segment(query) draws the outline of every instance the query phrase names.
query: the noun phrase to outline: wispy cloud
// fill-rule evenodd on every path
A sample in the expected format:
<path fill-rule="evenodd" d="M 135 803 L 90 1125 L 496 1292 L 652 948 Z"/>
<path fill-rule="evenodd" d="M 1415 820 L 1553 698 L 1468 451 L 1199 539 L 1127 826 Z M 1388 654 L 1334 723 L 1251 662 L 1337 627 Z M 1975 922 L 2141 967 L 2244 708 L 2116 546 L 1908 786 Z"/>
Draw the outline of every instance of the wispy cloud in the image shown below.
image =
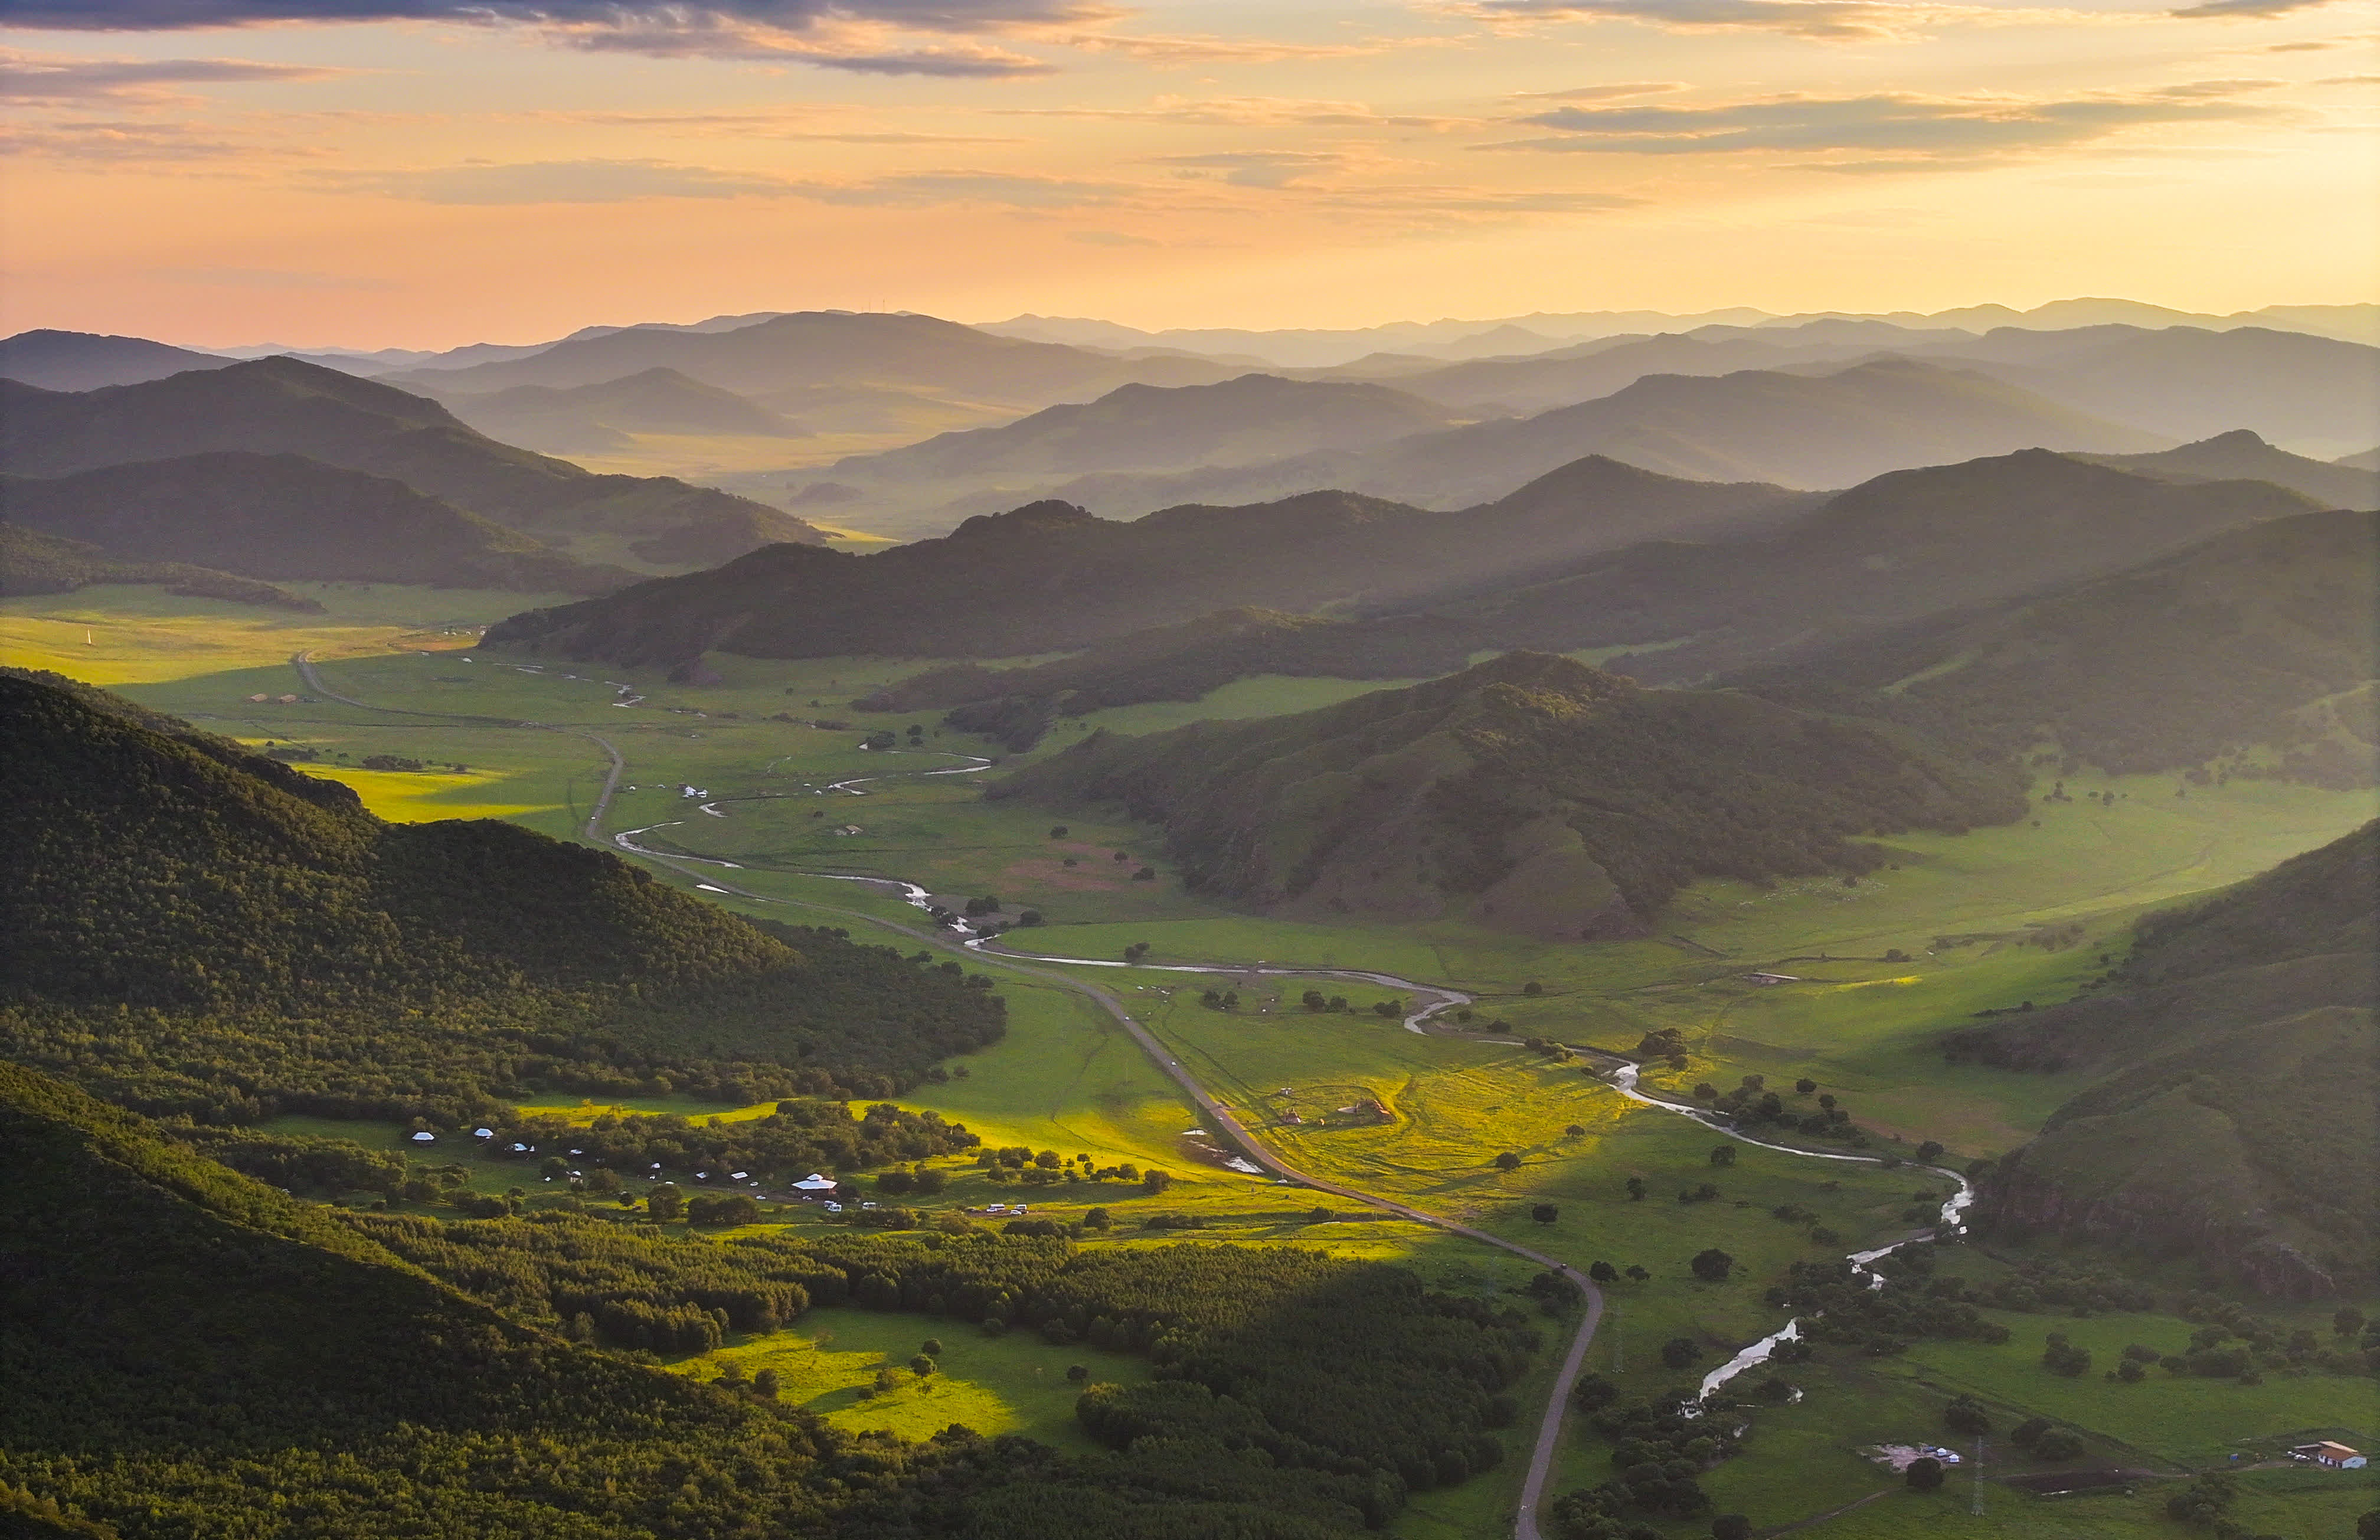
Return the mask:
<path fill-rule="evenodd" d="M 1893 156 L 1894 160 L 1825 166 L 1836 170 L 1906 169 L 1921 164 L 1969 164 L 1986 157 L 2043 152 L 2095 141 L 2142 126 L 2272 119 L 2288 115 L 2286 110 L 2242 101 L 2238 96 L 2273 84 L 2265 81 L 2213 81 L 2180 85 L 2147 93 L 2038 101 L 1930 98 L 1900 93 L 1832 99 L 1788 96 L 1714 105 L 1560 109 L 1519 120 L 1556 135 L 1484 147 L 1543 152 L 1650 155 L 1847 152 Z"/>
<path fill-rule="evenodd" d="M 1320 173 L 1341 169 L 1348 159 L 1342 154 L 1326 152 L 1223 152 L 1152 157 L 1152 163 L 1181 168 L 1181 174 L 1194 176 L 1209 176 L 1231 186 L 1268 188 L 1294 187 Z"/>
<path fill-rule="evenodd" d="M 904 174 L 839 182 L 650 160 L 584 159 L 512 164 L 466 164 L 436 167 L 324 175 L 313 180 L 325 189 L 361 192 L 439 204 L 493 206 L 613 203 L 654 200 L 782 198 L 852 206 L 893 207 L 973 206 L 1017 209 L 1101 208 L 1128 200 L 1140 189 L 1122 183 L 988 171 L 954 170 Z"/>
<path fill-rule="evenodd" d="M 1071 107 L 992 109 L 1001 115 L 1172 124 L 1206 127 L 1321 127 L 1367 128 L 1415 128 L 1435 131 L 1480 127 L 1491 120 L 1473 117 L 1383 112 L 1362 103 L 1253 96 L 1198 99 L 1160 96 L 1146 106 L 1116 108 Z"/>
<path fill-rule="evenodd" d="M 1379 53 L 1383 43 L 1314 44 L 1263 38 L 1231 39 L 1204 35 L 1132 35 L 1109 32 L 1074 32 L 1055 40 L 1083 51 L 1118 54 L 1160 66 L 1196 66 L 1262 63 L 1342 58 Z"/>
<path fill-rule="evenodd" d="M 1512 93 L 1510 100 L 1597 101 L 1623 99 L 1638 96 L 1668 93 L 1686 89 L 1686 83 L 1679 81 L 1633 81 L 1590 85 L 1554 91 Z"/>
<path fill-rule="evenodd" d="M 1458 0 L 1458 10 L 1476 19 L 1492 23 L 1547 21 L 1627 21 L 1673 31 L 1760 30 L 1826 42 L 1889 41 L 1915 36 L 1931 27 L 1958 22 L 2006 22 L 2050 14 L 2081 20 L 2084 13 L 2019 12 L 1998 6 L 1930 0 Z"/>
<path fill-rule="evenodd" d="M 2205 3 L 2172 10 L 2168 14 L 2181 18 L 2263 18 L 2279 16 L 2325 6 L 2332 0 L 2205 0 Z"/>
<path fill-rule="evenodd" d="M 983 206 L 1018 210 L 1050 210 L 1110 207 L 1134 200 L 1143 190 L 1128 184 L 1068 177 L 991 172 L 954 171 L 889 176 L 842 186 L 806 185 L 802 194 L 835 204 L 892 207 Z"/>
<path fill-rule="evenodd" d="M 201 84 L 314 80 L 348 73 L 339 69 L 229 59 L 140 60 L 72 58 L 0 50 L 0 100 L 23 103 L 61 103 L 114 99 L 155 99 L 176 95 L 173 88 Z"/>
<path fill-rule="evenodd" d="M 220 135 L 164 122 L 74 120 L 0 127 L 0 155 L 30 160 L 124 164 L 237 160 L 256 155 L 258 147 Z"/>

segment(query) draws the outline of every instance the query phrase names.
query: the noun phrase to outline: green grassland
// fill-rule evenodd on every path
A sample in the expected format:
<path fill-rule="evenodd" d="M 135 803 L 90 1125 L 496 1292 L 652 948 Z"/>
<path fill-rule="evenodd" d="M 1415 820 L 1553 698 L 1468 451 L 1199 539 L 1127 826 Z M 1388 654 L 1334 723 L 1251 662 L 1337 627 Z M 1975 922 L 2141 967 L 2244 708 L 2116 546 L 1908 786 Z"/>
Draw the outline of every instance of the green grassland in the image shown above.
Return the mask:
<path fill-rule="evenodd" d="M 469 765 L 467 776 L 314 769 L 349 782 L 388 818 L 499 816 L 574 836 L 609 763 L 594 744 L 565 734 L 244 697 L 303 692 L 285 659 L 313 649 L 333 688 L 394 708 L 580 728 L 617 744 L 629 767 L 606 827 L 739 867 L 733 882 L 776 903 L 712 898 L 748 914 L 851 925 L 920 917 L 894 897 L 805 872 L 899 875 L 950 899 L 989 892 L 1051 921 L 1009 938 L 1034 950 L 1103 958 L 1147 941 L 1152 960 L 1363 967 L 1464 988 L 1513 1032 L 1622 1049 L 1654 1027 L 1679 1028 L 1693 1057 L 1648 1086 L 1810 1075 L 1885 1138 L 1939 1138 L 1963 1158 L 2011 1148 L 2075 1089 L 2072 1078 L 1943 1065 L 1936 1039 L 1979 1011 L 2062 999 L 2090 978 L 2143 909 L 2248 876 L 2370 818 L 2374 796 L 2244 780 L 2180 796 L 2161 780 L 2070 779 L 2070 791 L 2119 796 L 2038 807 L 2034 825 L 1891 839 L 1889 866 L 1861 883 L 1697 884 L 1651 938 L 1594 946 L 1545 944 L 1451 922 L 1319 926 L 1232 912 L 1181 891 L 1152 829 L 981 801 L 977 777 L 897 775 L 854 795 L 808 790 L 835 779 L 949 762 L 860 750 L 867 733 L 920 725 L 926 751 L 996 753 L 920 714 L 862 714 L 846 703 L 918 665 L 888 659 L 715 660 L 711 684 L 543 661 L 536 673 L 469 649 L 479 624 L 523 606 L 521 596 L 311 586 L 331 613 L 301 618 L 131 588 L 0 603 L 6 661 L 99 682 L 241 739 Z M 1718 1136 L 1512 1046 L 1414 1034 L 1363 1009 L 1387 989 L 1340 983 L 1357 1014 L 1282 1011 L 1277 980 L 1243 986 L 1239 1012 L 1208 1012 L 1180 974 L 1087 968 L 1082 976 L 1120 994 L 1208 1085 L 1294 1163 L 1474 1222 L 1572 1261 L 1644 1265 L 1652 1279 L 1617 1285 L 1593 1363 L 1632 1397 L 1676 1388 L 1783 1317 L 1759 1296 L 1791 1264 L 1896 1235 L 1920 1176 L 1742 1148 L 1728 1170 L 1708 1164 Z M 1314 1197 L 1208 1164 L 1181 1096 L 1089 1000 L 983 961 L 1011 1004 L 1009 1037 L 899 1100 L 966 1124 L 990 1141 L 1165 1168 L 1182 1180 L 1159 1199 L 1113 1184 L 1002 1187 L 962 1161 L 938 1207 L 1024 1200 L 1059 1219 L 1109 1207 L 1118 1245 L 1172 1240 L 1137 1222 L 1160 1210 L 1206 1219 L 1205 1238 L 1305 1243 L 1406 1262 L 1437 1286 L 1503 1291 L 1526 1278 L 1520 1261 L 1405 1222 L 1305 1220 Z M 2227 1454 L 2235 1442 L 2326 1424 L 2377 1432 L 2365 1380 L 2065 1382 L 2039 1369 L 2039 1336 L 2054 1325 L 2090 1345 L 2176 1338 L 2171 1319 L 2013 1317 L 2008 1347 L 1927 1341 L 1892 1361 L 1826 1355 L 1795 1372 L 1809 1400 L 1760 1413 L 1747 1451 L 1706 1478 L 1721 1509 L 1783 1523 L 1894 1485 L 1853 1449 L 1879 1437 L 1938 1437 L 1940 1401 L 1963 1388 L 1999 1407 L 2070 1417 L 2104 1450 L 2186 1464 Z M 1072 1439 L 1071 1397 L 1048 1382 L 1086 1352 L 844 1310 L 734 1349 L 845 1425 L 927 1434 L 952 1421 Z M 1963 1489 L 1925 1498 L 1895 1490 L 1824 1525 L 1838 1536 L 2167 1534 L 2153 1494 L 2042 1500 L 1997 1488 L 1973 1521 Z M 2287 1535 L 2344 1534 L 2370 1489 L 2278 1471 L 2249 1476 L 2240 1520 Z M 1351 681 L 1245 680 L 1200 702 L 1103 712 L 1098 725 L 1143 732 L 1196 716 L 1296 710 L 1380 686 Z M 1494 1534 L 1509 1509 L 1525 1439 L 1516 1429 L 1503 1470 L 1415 1501 L 1397 1533 L 1431 1540 Z M 945 1383 L 859 1401 L 854 1389 L 931 1331 L 947 1344 Z M 1608 1451 L 1584 1432 L 1565 1442 L 1557 1490 L 1608 1478 Z M 398 1129 L 285 1118 L 273 1126 L 401 1147 Z M 1715 1243 L 1745 1269 L 1720 1286 L 1693 1280 L 1685 1258 Z M 1377 1095 L 1395 1115 L 1379 1126 L 1327 1126 L 1330 1110 Z M 541 1184 L 516 1163 L 468 1160 L 481 1191 Z M 1654 1350 L 1684 1334 L 1711 1352 L 1694 1372 L 1664 1369 Z M 1822 1248 L 1770 1208 L 1803 1205 L 1843 1239 Z M 619 1109 L 731 1117 L 761 1113 L 669 1097 Z M 1681 1206 L 1677 1189 L 1709 1179 L 1718 1201 Z M 689 783 L 725 802 L 714 819 L 680 793 Z M 1760 988 L 1741 976 L 1761 967 L 1803 981 Z M 626 682 L 647 699 L 621 709 L 605 680 Z M 2049 924 L 2078 927 L 2050 946 L 2029 944 Z M 1503 1149 L 1523 1157 L 1510 1175 L 1488 1164 Z"/>

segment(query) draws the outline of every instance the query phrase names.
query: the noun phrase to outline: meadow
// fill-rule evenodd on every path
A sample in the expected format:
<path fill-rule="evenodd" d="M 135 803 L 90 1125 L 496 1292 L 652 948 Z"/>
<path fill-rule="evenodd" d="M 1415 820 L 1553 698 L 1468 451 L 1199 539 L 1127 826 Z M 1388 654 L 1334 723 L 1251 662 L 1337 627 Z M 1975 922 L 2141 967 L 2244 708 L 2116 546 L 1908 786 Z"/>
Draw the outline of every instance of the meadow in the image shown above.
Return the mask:
<path fill-rule="evenodd" d="M 2008 828 L 1889 839 L 1888 866 L 1864 880 L 1695 885 L 1647 939 L 1590 946 L 1540 943 L 1452 921 L 1323 926 L 1233 912 L 1183 890 L 1150 828 L 981 800 L 979 776 L 911 774 L 992 750 L 919 714 L 864 714 L 847 703 L 917 666 L 893 659 L 716 660 L 710 683 L 477 653 L 477 626 L 532 601 L 520 595 L 310 585 L 330 613 L 305 617 L 125 588 L 0 602 L 6 661 L 96 682 L 257 746 L 298 746 L 388 819 L 504 817 L 568 838 L 586 817 L 610 761 L 586 737 L 503 724 L 528 721 L 601 734 L 629 763 L 606 830 L 650 829 L 645 843 L 736 865 L 733 882 L 772 902 L 709 896 L 744 913 L 851 926 L 922 919 L 897 898 L 816 872 L 903 877 L 953 904 L 987 893 L 1048 921 L 1009 937 L 1027 949 L 1103 959 L 1146 942 L 1150 961 L 1363 968 L 1463 989 L 1509 1033 L 1616 1050 L 1661 1027 L 1682 1033 L 1690 1062 L 1647 1085 L 1815 1079 L 1889 1149 L 1937 1138 L 1962 1160 L 2013 1148 L 2079 1082 L 1943 1064 L 1936 1039 L 1981 1011 L 2063 999 L 2100 972 L 2141 912 L 2248 876 L 2370 818 L 2372 795 L 2243 780 L 2180 795 L 2162 779 L 2069 778 L 2077 798 Z M 1632 1397 L 1672 1390 L 1784 1317 L 1760 1296 L 1791 1265 L 1894 1237 L 1925 1175 L 1742 1148 L 1723 1170 L 1709 1157 L 1722 1138 L 1512 1043 L 1411 1033 L 1366 1009 L 1390 988 L 1332 982 L 1354 1013 L 1308 1014 L 1278 980 L 1242 981 L 1239 1010 L 1209 1011 L 1182 974 L 1103 968 L 1079 974 L 1117 993 L 1211 1090 L 1293 1164 L 1517 1239 L 1572 1262 L 1643 1266 L 1649 1279 L 1618 1284 L 1591 1364 Z M 2380 1435 L 2366 1380 L 2066 1382 L 2039 1369 L 2039 1335 L 2055 1326 L 2095 1346 L 2186 1335 L 2176 1319 L 2012 1317 L 2009 1346 L 1928 1341 L 1892 1360 L 1825 1354 L 1796 1371 L 1805 1401 L 1761 1411 L 1747 1451 L 1705 1479 L 1719 1507 L 1777 1524 L 1874 1498 L 1824 1523 L 1829 1536 L 2168 1534 L 2155 1492 L 2044 1500 L 1989 1485 L 1980 1520 L 1965 1489 L 1910 1495 L 1854 1450 L 1873 1439 L 1937 1436 L 1941 1401 L 1964 1389 L 2006 1413 L 2053 1414 L 2087 1431 L 2095 1455 L 2173 1471 L 2223 1461 L 2237 1445 L 2324 1425 Z M 898 1102 L 965 1123 L 988 1141 L 1169 1170 L 1181 1180 L 1160 1198 L 1111 1184 L 1006 1187 L 956 1159 L 941 1208 L 1022 1200 L 1062 1220 L 1106 1206 L 1120 1222 L 1103 1244 L 1168 1243 L 1148 1214 L 1194 1216 L 1205 1239 L 1294 1243 L 1404 1262 L 1435 1286 L 1500 1294 L 1526 1282 L 1525 1263 L 1415 1225 L 1342 1215 L 1316 1223 L 1313 1196 L 1220 1169 L 1181 1094 L 1092 1001 L 978 957 L 1010 1002 L 1010 1035 Z M 777 1367 L 787 1392 L 841 1425 L 923 1436 L 951 1423 L 1076 1441 L 1062 1371 L 1088 1352 L 841 1309 L 682 1367 Z M 1048 754 L 1093 727 L 1148 732 L 1197 716 L 1296 710 L 1381 686 L 1362 681 L 1244 680 L 1202 702 L 1125 708 L 1052 734 Z M 2282 1470 L 2250 1474 L 2238 1515 L 2253 1532 L 2344 1535 L 2369 1486 Z M 1491 1534 L 1508 1512 L 1520 1461 L 1415 1502 L 1396 1532 L 1424 1540 Z M 333 689 L 418 716 L 248 697 L 306 693 L 286 659 L 313 651 Z M 928 1328 L 945 1341 L 944 1371 L 863 1399 L 880 1366 L 905 1364 Z M 538 1107 L 589 1118 L 609 1109 L 733 1118 L 767 1112 L 667 1098 Z M 1565 1442 L 1557 1489 L 1609 1478 L 1608 1450 L 1583 1432 Z M 273 1126 L 401 1148 L 396 1128 L 286 1118 Z M 542 1185 L 516 1163 L 468 1160 L 480 1191 Z M 1742 1268 L 1724 1285 L 1695 1280 L 1686 1259 L 1717 1245 Z M 1681 1335 L 1705 1345 L 1702 1365 L 1668 1369 L 1656 1350 Z M 1376 1125 L 1334 1111 L 1376 1097 L 1392 1115 Z M 362 770 L 378 754 L 424 760 L 422 772 Z M 1708 1180 L 1718 1199 L 1682 1205 L 1678 1191 Z M 1757 969 L 1796 976 L 1771 987 L 1744 978 Z M 903 753 L 859 746 L 889 730 Z M 855 794 L 819 787 L 876 774 Z"/>

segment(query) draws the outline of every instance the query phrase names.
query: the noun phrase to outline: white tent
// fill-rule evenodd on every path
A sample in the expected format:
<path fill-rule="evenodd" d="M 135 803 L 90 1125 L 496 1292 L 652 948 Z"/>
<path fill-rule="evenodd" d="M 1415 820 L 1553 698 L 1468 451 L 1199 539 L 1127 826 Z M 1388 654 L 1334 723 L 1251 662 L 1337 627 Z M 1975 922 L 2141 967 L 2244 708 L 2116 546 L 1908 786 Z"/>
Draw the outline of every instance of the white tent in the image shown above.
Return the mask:
<path fill-rule="evenodd" d="M 834 1190 L 839 1184 L 832 1179 L 814 1172 L 803 1180 L 793 1184 L 797 1191 L 816 1193 Z"/>

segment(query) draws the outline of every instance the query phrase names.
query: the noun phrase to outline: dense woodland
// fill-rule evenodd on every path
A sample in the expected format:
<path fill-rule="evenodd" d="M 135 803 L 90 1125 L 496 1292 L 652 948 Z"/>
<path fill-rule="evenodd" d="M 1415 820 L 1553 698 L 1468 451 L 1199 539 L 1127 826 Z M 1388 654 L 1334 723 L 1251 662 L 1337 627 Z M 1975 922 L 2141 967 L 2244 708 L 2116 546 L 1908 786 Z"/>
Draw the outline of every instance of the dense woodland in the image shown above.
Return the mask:
<path fill-rule="evenodd" d="M 963 1533 L 987 1540 L 1329 1539 L 1386 1518 L 1410 1488 L 1460 1479 L 1501 1454 L 1489 1431 L 1514 1414 L 1502 1394 L 1536 1344 L 1519 1315 L 1428 1294 L 1402 1270 L 1294 1252 L 1186 1245 L 1080 1254 L 1063 1241 L 938 1235 L 917 1240 L 684 1242 L 569 1216 L 463 1222 L 345 1215 L 302 1205 L 164 1141 L 139 1120 L 33 1072 L 0 1065 L 0 1132 L 14 1178 L 0 1193 L 0 1273 L 12 1297 L 0 1320 L 0 1478 L 18 1512 L 46 1505 L 124 1537 L 282 1534 L 356 1540 L 423 1534 L 731 1540 L 783 1534 L 893 1540 Z M 764 1330 L 831 1300 L 1084 1339 L 1087 1354 L 1145 1352 L 1159 1378 L 1127 1388 L 1094 1384 L 1084 1394 L 1084 1423 L 1120 1452 L 1082 1458 L 953 1429 L 923 1445 L 841 1434 L 746 1387 L 710 1386 L 637 1362 L 638 1352 L 698 1351 L 730 1330 Z"/>
<path fill-rule="evenodd" d="M 1669 898 L 1695 877 L 1769 878 L 1873 870 L 1884 858 L 1857 837 L 1914 827 L 1957 830 L 2019 818 L 2025 805 L 2014 774 L 1969 765 L 1884 731 L 1795 711 L 1736 693 L 1651 691 L 1561 658 L 1514 653 L 1427 685 L 1370 695 L 1319 710 L 1247 722 L 1206 722 L 1135 739 L 1099 734 L 1014 777 L 989 794 L 1052 805 L 1109 804 L 1167 830 L 1168 848 L 1192 889 L 1302 910 L 1426 916 L 1463 905 L 1485 922 L 1563 939 L 1638 932 Z"/>
<path fill-rule="evenodd" d="M 795 1094 L 881 1096 L 917 1082 L 941 1058 L 994 1041 L 1004 1028 L 999 997 L 832 931 L 748 925 L 603 854 L 491 820 L 390 826 L 363 812 L 351 791 L 199 734 L 163 734 L 83 693 L 0 677 L 0 713 L 14 749 L 3 764 L 16 879 L 0 901 L 0 919 L 14 940 L 0 975 L 0 1042 L 10 1058 L 67 1074 L 128 1106 L 218 1122 L 250 1122 L 289 1110 L 339 1116 L 425 1116 L 453 1125 L 543 1088 L 659 1093 L 678 1089 L 743 1102 Z"/>
<path fill-rule="evenodd" d="M 100 584 L 156 585 L 177 596 L 214 599 L 310 613 L 323 612 L 319 602 L 266 582 L 186 563 L 129 560 L 88 542 L 39 532 L 10 523 L 0 524 L 0 595 L 19 596 L 69 592 Z"/>

